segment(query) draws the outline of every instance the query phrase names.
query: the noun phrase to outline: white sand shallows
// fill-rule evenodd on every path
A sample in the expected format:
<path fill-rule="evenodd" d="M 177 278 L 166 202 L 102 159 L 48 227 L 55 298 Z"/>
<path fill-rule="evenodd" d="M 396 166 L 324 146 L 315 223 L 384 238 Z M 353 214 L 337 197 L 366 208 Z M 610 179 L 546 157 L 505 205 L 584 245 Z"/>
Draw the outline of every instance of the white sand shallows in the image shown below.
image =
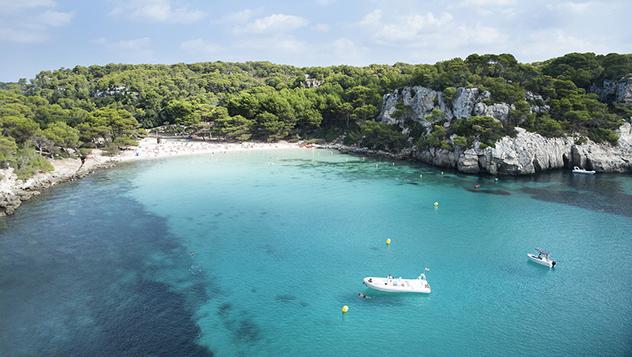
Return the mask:
<path fill-rule="evenodd" d="M 145 138 L 139 141 L 138 147 L 123 151 L 119 155 L 112 157 L 104 156 L 101 150 L 97 149 L 93 150 L 82 165 L 80 159 L 72 159 L 50 160 L 54 167 L 53 172 L 39 173 L 25 181 L 18 180 L 12 169 L 0 169 L 0 215 L 11 214 L 19 206 L 21 202 L 39 193 L 39 191 L 62 182 L 82 177 L 99 168 L 109 167 L 121 162 L 156 159 L 180 156 L 203 154 L 222 154 L 228 152 L 285 149 L 297 149 L 301 147 L 297 144 L 284 142 L 270 143 L 254 143 L 250 142 L 238 143 L 224 143 L 186 140 L 182 139 L 162 139 L 160 145 L 155 138 Z"/>

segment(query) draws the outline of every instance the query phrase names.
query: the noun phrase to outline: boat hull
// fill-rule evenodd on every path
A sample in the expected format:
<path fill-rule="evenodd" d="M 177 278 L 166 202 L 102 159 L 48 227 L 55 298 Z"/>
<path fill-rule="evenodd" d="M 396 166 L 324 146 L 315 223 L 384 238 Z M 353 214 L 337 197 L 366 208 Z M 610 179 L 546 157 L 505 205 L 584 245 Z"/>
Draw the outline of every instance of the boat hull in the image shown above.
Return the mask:
<path fill-rule="evenodd" d="M 369 288 L 383 292 L 396 293 L 414 293 L 427 294 L 431 293 L 431 288 L 427 281 L 422 279 L 394 279 L 375 277 L 367 277 L 363 279 L 363 284 Z"/>
<path fill-rule="evenodd" d="M 528 253 L 527 255 L 532 262 L 545 266 L 550 267 L 548 268 L 553 268 L 555 265 L 556 264 L 554 260 L 548 259 L 542 259 L 537 257 L 539 256 L 532 254 Z"/>
<path fill-rule="evenodd" d="M 586 175 L 593 175 L 597 172 L 593 171 L 577 171 L 573 170 L 574 175 L 575 174 Z"/>
<path fill-rule="evenodd" d="M 574 169 L 572 171 L 573 174 L 581 174 L 592 175 L 596 173 L 596 171 L 592 170 Z"/>

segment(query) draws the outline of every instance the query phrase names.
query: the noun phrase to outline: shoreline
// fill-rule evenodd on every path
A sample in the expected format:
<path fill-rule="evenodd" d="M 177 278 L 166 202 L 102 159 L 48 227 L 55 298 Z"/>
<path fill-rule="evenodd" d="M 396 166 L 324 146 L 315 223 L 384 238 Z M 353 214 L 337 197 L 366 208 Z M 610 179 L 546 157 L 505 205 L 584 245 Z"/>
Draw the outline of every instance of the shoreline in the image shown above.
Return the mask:
<path fill-rule="evenodd" d="M 498 140 L 495 145 L 483 148 L 476 145 L 467 149 L 448 149 L 433 147 L 421 149 L 405 148 L 398 152 L 392 152 L 339 144 L 314 145 L 317 147 L 337 150 L 342 153 L 346 153 L 397 160 L 423 163 L 440 169 L 453 170 L 459 173 L 486 176 L 524 176 L 552 170 L 563 169 L 570 170 L 575 166 L 602 173 L 632 173 L 632 123 L 624 123 L 618 130 L 619 138 L 616 145 L 608 143 L 596 143 L 590 140 L 580 144 L 576 142 L 576 138 L 570 136 L 550 138 L 516 127 L 516 137 L 505 136 Z"/>
<path fill-rule="evenodd" d="M 144 138 L 139 141 L 138 145 L 122 151 L 118 154 L 111 157 L 103 155 L 103 151 L 99 149 L 93 149 L 82 164 L 79 158 L 69 158 L 50 161 L 54 168 L 53 171 L 36 174 L 27 180 L 18 180 L 12 168 L 0 170 L 0 216 L 12 215 L 24 202 L 38 195 L 43 191 L 62 183 L 82 178 L 93 173 L 98 170 L 113 167 L 120 163 L 152 160 L 197 155 L 211 155 L 237 152 L 288 149 L 296 149 L 300 148 L 299 144 L 281 141 L 272 143 L 247 142 L 237 143 L 198 141 L 187 139 L 162 139 L 160 145 L 155 138 Z"/>
<path fill-rule="evenodd" d="M 474 173 L 449 165 L 442 165 L 415 157 L 412 151 L 406 150 L 396 153 L 340 144 L 311 144 L 304 146 L 299 143 L 291 143 L 284 141 L 270 143 L 252 142 L 242 142 L 238 143 L 203 141 L 181 138 L 162 138 L 161 143 L 157 143 L 157 137 L 147 137 L 139 140 L 138 146 L 131 147 L 114 156 L 104 156 L 102 149 L 93 149 L 82 165 L 79 158 L 70 158 L 55 160 L 49 160 L 55 169 L 51 172 L 39 173 L 24 181 L 18 180 L 12 169 L 0 169 L 0 217 L 13 214 L 22 202 L 26 201 L 55 185 L 79 179 L 91 174 L 98 170 L 113 167 L 121 163 L 161 159 L 197 155 L 212 155 L 233 152 L 308 148 L 335 150 L 341 153 L 384 159 L 411 162 L 420 162 L 436 168 L 451 169 L 461 173 L 482 176 L 497 176 L 499 175 L 481 172 Z M 568 168 L 563 166 L 549 168 L 543 171 Z M 510 176 L 525 176 L 523 175 L 508 175 Z"/>

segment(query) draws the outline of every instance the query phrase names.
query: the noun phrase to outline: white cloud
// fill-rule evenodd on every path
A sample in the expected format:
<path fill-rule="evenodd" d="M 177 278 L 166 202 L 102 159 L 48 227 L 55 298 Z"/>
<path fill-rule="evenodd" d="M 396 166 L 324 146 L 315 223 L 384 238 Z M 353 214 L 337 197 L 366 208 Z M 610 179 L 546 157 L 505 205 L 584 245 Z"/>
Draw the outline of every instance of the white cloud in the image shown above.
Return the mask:
<path fill-rule="evenodd" d="M 261 33 L 277 33 L 288 32 L 305 26 L 309 23 L 305 18 L 293 15 L 279 14 L 275 14 L 265 17 L 259 18 L 247 24 L 243 27 L 236 28 L 236 32 Z"/>
<path fill-rule="evenodd" d="M 550 31 L 537 31 L 529 34 L 523 41 L 520 46 L 517 46 L 516 51 L 524 60 L 531 61 L 546 59 L 562 55 L 571 52 L 589 52 L 606 53 L 613 50 L 600 41 L 596 43 L 585 38 L 581 38 L 568 34 L 560 29 L 555 29 Z"/>
<path fill-rule="evenodd" d="M 515 15 L 516 8 L 518 8 L 516 0 L 464 0 L 451 6 L 446 7 L 450 10 L 465 10 L 469 12 L 472 12 L 478 16 L 489 16 L 487 17 L 495 16 L 498 18 L 507 18 Z M 539 0 L 532 0 L 537 1 Z"/>
<path fill-rule="evenodd" d="M 476 24 L 478 25 L 461 25 L 457 27 L 455 35 L 458 39 L 456 42 L 461 44 L 492 45 L 502 45 L 509 39 L 507 35 L 500 32 L 497 28 Z"/>
<path fill-rule="evenodd" d="M 514 4 L 514 0 L 465 0 L 460 3 L 461 6 L 474 7 L 482 7 L 501 6 L 505 6 Z"/>
<path fill-rule="evenodd" d="M 251 9 L 246 9 L 236 12 L 230 13 L 220 18 L 220 22 L 229 23 L 235 23 L 242 24 L 247 22 L 255 16 L 259 11 Z"/>
<path fill-rule="evenodd" d="M 146 63 L 154 61 L 154 54 L 151 37 L 143 37 L 130 39 L 114 40 L 110 40 L 104 37 L 100 37 L 92 41 L 92 42 L 101 46 L 107 51 L 106 57 L 108 61 L 116 61 L 132 63 Z"/>
<path fill-rule="evenodd" d="M 51 7 L 55 6 L 55 1 L 51 0 L 0 0 L 0 14 L 12 13 L 29 9 L 41 7 Z"/>
<path fill-rule="evenodd" d="M 363 17 L 359 24 L 363 26 L 375 26 L 379 25 L 382 19 L 382 11 L 378 9 L 376 9 L 369 13 Z"/>
<path fill-rule="evenodd" d="M 363 17 L 354 27 L 360 29 L 359 33 L 367 40 L 360 48 L 367 46 L 367 53 L 357 56 L 359 62 L 367 63 L 384 61 L 389 62 L 405 61 L 430 63 L 459 56 L 463 57 L 475 52 L 482 53 L 498 52 L 499 49 L 505 49 L 512 44 L 510 40 L 510 34 L 502 31 L 492 23 L 469 22 L 447 12 L 434 13 L 430 12 L 416 12 L 409 9 L 388 9 L 376 9 Z M 396 55 L 391 54 L 393 48 L 397 48 Z"/>
<path fill-rule="evenodd" d="M 338 63 L 355 64 L 366 64 L 366 58 L 369 51 L 367 48 L 356 44 L 355 42 L 347 38 L 338 38 L 333 42 L 332 47 L 333 51 L 331 51 L 335 57 L 332 58 L 338 59 Z M 330 53 L 330 51 L 323 51 L 323 53 Z"/>
<path fill-rule="evenodd" d="M 0 27 L 0 42 L 10 42 L 26 44 L 35 43 L 40 43 L 46 41 L 48 38 L 48 34 L 44 32 L 38 31 L 34 31 L 26 29 L 17 29 L 5 27 Z"/>
<path fill-rule="evenodd" d="M 314 30 L 318 32 L 327 32 L 330 30 L 330 26 L 327 24 L 321 23 L 314 25 Z"/>
<path fill-rule="evenodd" d="M 174 6 L 170 0 L 119 0 L 110 14 L 116 16 L 120 15 L 143 19 L 149 21 L 158 22 L 188 24 L 196 22 L 202 19 L 207 14 L 200 10 L 192 9 L 185 5 L 179 6 Z"/>
<path fill-rule="evenodd" d="M 141 38 L 132 39 L 126 40 L 120 40 L 109 44 L 109 47 L 113 49 L 133 51 L 140 51 L 147 50 L 151 48 L 151 39 L 148 37 L 143 37 Z"/>
<path fill-rule="evenodd" d="M 49 10 L 48 10 L 43 13 L 35 16 L 35 21 L 40 24 L 47 26 L 57 27 L 66 25 L 70 23 L 73 17 L 73 13 Z"/>
<path fill-rule="evenodd" d="M 328 6 L 336 2 L 336 0 L 316 0 L 317 4 L 321 6 Z"/>
<path fill-rule="evenodd" d="M 589 10 L 592 5 L 590 2 L 579 2 L 567 1 L 569 2 L 564 2 L 551 4 L 547 4 L 546 7 L 551 10 L 560 12 L 566 15 L 571 14 L 584 14 Z"/>
<path fill-rule="evenodd" d="M 272 52 L 271 51 L 285 55 L 292 54 L 304 53 L 308 48 L 307 44 L 290 36 L 273 36 L 267 38 L 247 39 L 235 44 L 235 48 L 249 51 L 254 50 L 260 53 Z"/>
<path fill-rule="evenodd" d="M 379 42 L 406 42 L 414 40 L 425 34 L 430 34 L 450 28 L 454 26 L 452 23 L 453 17 L 448 13 L 443 13 L 437 16 L 430 12 L 423 14 L 412 14 L 400 16 L 395 16 L 389 21 L 385 20 L 381 10 L 376 10 L 366 15 L 358 24 L 364 27 L 371 33 L 373 38 Z"/>
<path fill-rule="evenodd" d="M 67 12 L 54 10 L 55 2 L 43 0 L 28 0 L 11 2 L 4 0 L 0 0 L 0 42 L 27 43 L 34 43 L 45 42 L 50 36 L 51 28 L 64 26 L 69 24 L 74 16 L 72 12 Z"/>
<path fill-rule="evenodd" d="M 205 40 L 201 38 L 194 39 L 185 41 L 180 44 L 180 48 L 191 53 L 198 54 L 212 54 L 217 53 L 220 49 L 220 47 L 213 43 Z"/>

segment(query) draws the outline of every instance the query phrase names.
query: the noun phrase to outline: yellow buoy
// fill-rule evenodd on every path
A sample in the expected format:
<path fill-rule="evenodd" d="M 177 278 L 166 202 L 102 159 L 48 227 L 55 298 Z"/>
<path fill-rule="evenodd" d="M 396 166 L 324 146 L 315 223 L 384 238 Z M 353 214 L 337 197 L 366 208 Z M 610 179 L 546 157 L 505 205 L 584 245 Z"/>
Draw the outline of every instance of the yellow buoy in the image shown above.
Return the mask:
<path fill-rule="evenodd" d="M 389 237 L 387 240 L 386 238 L 386 242 L 385 240 L 387 246 L 390 246 L 391 243 L 391 239 Z"/>
<path fill-rule="evenodd" d="M 434 207 L 438 207 L 439 206 L 439 202 L 437 201 L 434 202 Z"/>
<path fill-rule="evenodd" d="M 345 314 L 349 311 L 349 307 L 346 305 L 344 305 L 341 309 L 342 313 Z"/>

